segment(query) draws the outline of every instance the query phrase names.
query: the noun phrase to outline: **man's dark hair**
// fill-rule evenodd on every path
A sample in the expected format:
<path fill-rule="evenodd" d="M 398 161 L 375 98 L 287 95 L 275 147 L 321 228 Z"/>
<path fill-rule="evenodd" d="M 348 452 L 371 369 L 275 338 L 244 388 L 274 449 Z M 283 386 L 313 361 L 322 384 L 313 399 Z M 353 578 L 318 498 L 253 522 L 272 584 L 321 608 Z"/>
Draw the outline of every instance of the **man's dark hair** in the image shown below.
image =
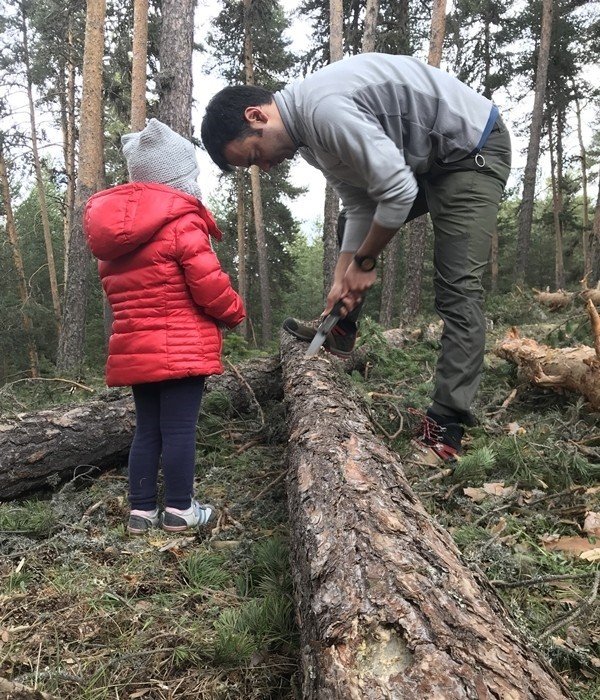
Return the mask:
<path fill-rule="evenodd" d="M 246 137 L 252 130 L 245 118 L 244 113 L 247 107 L 258 106 L 271 103 L 273 99 L 273 93 L 259 86 L 243 85 L 241 86 L 230 86 L 223 89 L 214 96 L 208 104 L 201 128 L 201 139 L 206 150 L 212 159 L 223 172 L 230 172 L 234 169 L 228 164 L 224 156 L 224 150 L 227 144 L 234 140 Z"/>

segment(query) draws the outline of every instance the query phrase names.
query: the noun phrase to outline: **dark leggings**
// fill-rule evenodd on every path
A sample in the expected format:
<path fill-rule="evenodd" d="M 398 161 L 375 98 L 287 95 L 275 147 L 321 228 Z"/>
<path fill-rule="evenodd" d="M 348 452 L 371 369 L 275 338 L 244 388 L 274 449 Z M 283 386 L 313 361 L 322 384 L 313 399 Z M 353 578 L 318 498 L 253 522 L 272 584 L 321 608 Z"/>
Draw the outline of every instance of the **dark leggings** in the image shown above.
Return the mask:
<path fill-rule="evenodd" d="M 195 440 L 196 428 L 204 386 L 205 377 L 197 376 L 136 385 L 132 387 L 136 411 L 136 429 L 129 457 L 129 500 L 132 509 L 153 510 L 157 505 L 157 481 L 161 454 L 165 491 L 165 506 L 181 509 L 189 509 L 193 495 L 195 468 Z"/>

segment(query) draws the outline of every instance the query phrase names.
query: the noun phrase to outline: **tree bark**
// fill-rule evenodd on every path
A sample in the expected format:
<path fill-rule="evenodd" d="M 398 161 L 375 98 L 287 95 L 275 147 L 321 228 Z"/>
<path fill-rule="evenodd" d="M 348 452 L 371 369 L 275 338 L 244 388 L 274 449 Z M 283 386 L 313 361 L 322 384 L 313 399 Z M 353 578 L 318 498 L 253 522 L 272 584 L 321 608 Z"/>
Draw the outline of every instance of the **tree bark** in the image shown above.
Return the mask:
<path fill-rule="evenodd" d="M 536 175 L 540 144 L 547 79 L 553 15 L 553 0 L 543 0 L 542 11 L 541 33 L 536 74 L 534 102 L 532 116 L 528 149 L 523 181 L 523 190 L 521 206 L 519 211 L 517 249 L 515 267 L 515 282 L 519 285 L 524 285 L 526 266 L 529 255 L 535 191 Z"/>
<path fill-rule="evenodd" d="M 577 123 L 577 130 L 580 153 L 582 180 L 582 207 L 583 211 L 582 242 L 583 266 L 583 278 L 585 279 L 591 272 L 591 265 L 589 245 L 589 212 L 588 191 L 587 156 L 583 138 L 582 129 L 581 108 L 579 99 L 576 96 L 575 100 Z M 574 92 L 577 94 L 576 86 L 574 85 Z"/>
<path fill-rule="evenodd" d="M 248 283 L 246 267 L 246 224 L 245 201 L 245 171 L 239 167 L 236 173 L 237 207 L 236 205 L 237 222 L 238 286 L 238 292 L 243 302 L 245 308 L 248 309 Z M 246 318 L 238 325 L 238 331 L 247 341 L 249 325 Z"/>
<path fill-rule="evenodd" d="M 39 359 L 33 336 L 33 324 L 27 310 L 28 294 L 27 283 L 12 206 L 8 171 L 4 155 L 2 138 L 0 136 L 0 187 L 4 206 L 5 228 L 11 249 L 17 278 L 19 298 L 21 302 L 20 310 L 24 333 L 27 340 L 30 374 L 33 378 L 39 376 Z"/>
<path fill-rule="evenodd" d="M 570 697 L 558 678 L 535 653 L 508 620 L 502 606 L 482 575 L 468 570 L 450 536 L 433 522 L 409 487 L 397 457 L 374 434 L 351 389 L 329 360 L 304 361 L 301 349 L 289 338 L 281 337 L 282 365 L 288 418 L 288 497 L 290 513 L 293 575 L 301 638 L 302 696 L 305 700 L 366 700 L 402 698 L 488 698 L 556 700 Z"/>
<path fill-rule="evenodd" d="M 102 114 L 102 82 L 104 47 L 104 24 L 106 5 L 104 0 L 98 0 L 87 4 L 86 27 L 83 66 L 83 88 L 81 104 L 79 163 L 73 219 L 69 245 L 68 270 L 57 359 L 57 370 L 65 372 L 78 372 L 83 361 L 85 324 L 90 262 L 91 257 L 83 231 L 83 210 L 87 199 L 99 189 L 103 147 Z"/>
<path fill-rule="evenodd" d="M 40 211 L 50 286 L 51 296 L 57 328 L 60 328 L 61 308 L 52 239 L 44 181 L 38 147 L 35 108 L 33 96 L 33 82 L 30 63 L 27 22 L 24 5 L 21 5 L 21 26 L 23 45 L 23 59 L 25 67 L 28 103 L 31 132 L 31 142 Z"/>
<path fill-rule="evenodd" d="M 562 227 L 561 217 L 562 213 L 562 200 L 560 170 L 560 164 L 557 163 L 558 157 L 558 148 L 555 149 L 551 119 L 549 119 L 548 128 L 549 145 L 551 169 L 552 204 L 555 246 L 555 288 L 559 290 L 564 288 L 565 284 Z"/>
<path fill-rule="evenodd" d="M 430 37 L 428 60 L 428 64 L 439 68 L 441 61 L 445 36 L 446 18 L 446 0 L 434 0 L 432 10 Z"/>
<path fill-rule="evenodd" d="M 592 286 L 600 282 L 600 177 L 599 180 L 598 193 L 597 195 L 595 213 L 592 228 L 592 232 L 590 246 L 590 266 L 591 270 L 588 283 Z"/>
<path fill-rule="evenodd" d="M 158 79 L 159 93 L 159 120 L 189 140 L 192 136 L 192 62 L 195 0 L 162 0 L 162 18 L 159 49 L 160 71 Z"/>
<path fill-rule="evenodd" d="M 385 328 L 391 328 L 394 322 L 394 316 L 397 311 L 397 302 L 398 270 L 400 254 L 402 246 L 402 234 L 396 233 L 384 250 L 379 322 Z"/>
<path fill-rule="evenodd" d="M 125 464 L 135 427 L 135 408 L 128 390 L 110 390 L 103 396 L 81 404 L 18 415 L 16 419 L 0 417 L 0 501 L 19 498 L 31 492 L 51 488 L 74 474 Z M 256 404 L 281 399 L 281 374 L 277 358 L 259 358 L 240 365 L 236 370 L 209 378 L 205 392 L 219 391 L 227 394 L 236 410 L 242 412 L 253 410 Z"/>
<path fill-rule="evenodd" d="M 361 51 L 363 53 L 374 52 L 376 47 L 377 30 L 379 6 L 379 0 L 367 0 L 366 4 L 363 34 Z"/>
<path fill-rule="evenodd" d="M 325 301 L 334 280 L 334 273 L 339 250 L 337 235 L 337 228 L 340 212 L 338 195 L 331 186 L 326 185 L 324 207 L 323 236 L 323 300 Z"/>
<path fill-rule="evenodd" d="M 409 233 L 406 260 L 405 286 L 402 305 L 401 316 L 402 320 L 411 320 L 416 316 L 420 308 L 424 258 L 427 232 L 427 215 L 423 215 L 409 223 Z M 441 59 L 445 34 L 446 14 L 446 0 L 435 0 L 432 10 L 432 14 L 428 60 L 429 65 L 439 67 Z"/>
<path fill-rule="evenodd" d="M 63 269 L 63 288 L 66 288 L 68 276 L 68 261 L 70 238 L 74 209 L 76 176 L 75 169 L 75 76 L 76 72 L 73 41 L 72 17 L 70 15 L 67 33 L 67 46 L 64 69 L 66 73 L 66 77 L 64 81 L 64 95 L 61 89 L 61 124 L 63 136 L 63 155 L 65 166 L 66 186 L 63 225 L 64 256 Z"/>
<path fill-rule="evenodd" d="M 427 214 L 409 222 L 409 238 L 407 243 L 406 266 L 405 278 L 406 282 L 402 301 L 401 316 L 402 321 L 406 322 L 414 319 L 418 313 L 420 308 L 422 281 L 428 223 Z"/>
<path fill-rule="evenodd" d="M 32 491 L 50 488 L 78 471 L 105 466 L 118 466 L 125 463 L 135 424 L 135 408 L 127 389 L 113 389 L 99 397 L 82 404 L 45 411 L 20 414 L 17 419 L 0 416 L 0 501 L 22 497 Z M 226 371 L 223 375 L 210 377 L 206 384 L 205 395 L 217 391 L 226 394 L 235 410 L 242 413 L 255 411 L 258 405 L 282 399 L 283 393 L 279 356 L 250 360 Z M 370 361 L 370 350 L 367 342 L 355 350 L 350 358 L 339 364 L 345 372 L 364 371 Z M 418 336 L 417 332 L 394 329 L 383 334 L 390 347 L 399 348 Z M 299 344 L 301 351 L 306 347 Z"/>
<path fill-rule="evenodd" d="M 326 184 L 325 188 L 323 222 L 323 299 L 325 300 L 333 283 L 335 265 L 339 251 L 337 236 L 337 229 L 340 205 L 338 195 L 330 185 Z M 329 0 L 329 52 L 330 64 L 343 59 L 343 46 L 344 42 L 343 29 L 343 0 Z"/>
<path fill-rule="evenodd" d="M 261 335 L 262 345 L 265 346 L 271 341 L 272 325 L 268 257 L 263 213 L 260 174 L 259 166 L 253 165 L 249 168 L 251 185 L 253 215 L 257 252 L 261 306 Z M 252 0 L 243 0 L 244 14 L 244 65 L 247 85 L 255 85 L 254 73 L 253 50 L 251 32 L 251 22 Z"/>
<path fill-rule="evenodd" d="M 132 60 L 131 95 L 131 128 L 134 132 L 144 130 L 146 117 L 146 86 L 148 23 L 148 0 L 134 0 L 134 12 Z"/>

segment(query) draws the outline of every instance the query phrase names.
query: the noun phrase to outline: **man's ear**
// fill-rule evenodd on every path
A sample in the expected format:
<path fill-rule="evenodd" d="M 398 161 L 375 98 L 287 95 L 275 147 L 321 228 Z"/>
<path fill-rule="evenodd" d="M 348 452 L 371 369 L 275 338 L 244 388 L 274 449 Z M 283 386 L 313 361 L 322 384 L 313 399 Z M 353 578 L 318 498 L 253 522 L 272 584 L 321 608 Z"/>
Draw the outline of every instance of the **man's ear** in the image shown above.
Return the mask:
<path fill-rule="evenodd" d="M 269 118 L 265 111 L 259 106 L 250 106 L 245 109 L 244 114 L 245 120 L 251 125 L 260 125 L 268 123 Z"/>

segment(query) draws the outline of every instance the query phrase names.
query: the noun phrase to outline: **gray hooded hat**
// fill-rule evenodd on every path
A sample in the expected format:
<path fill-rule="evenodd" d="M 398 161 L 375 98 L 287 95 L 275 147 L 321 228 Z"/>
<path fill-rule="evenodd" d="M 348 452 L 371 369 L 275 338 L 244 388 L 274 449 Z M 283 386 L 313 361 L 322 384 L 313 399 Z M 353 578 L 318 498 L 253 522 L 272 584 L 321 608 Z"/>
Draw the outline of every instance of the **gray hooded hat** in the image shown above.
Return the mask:
<path fill-rule="evenodd" d="M 121 139 L 123 153 L 127 162 L 130 181 L 141 182 L 154 182 L 167 185 L 201 199 L 201 193 L 197 180 L 199 172 L 193 144 L 153 117 L 142 131 L 123 135 Z"/>

